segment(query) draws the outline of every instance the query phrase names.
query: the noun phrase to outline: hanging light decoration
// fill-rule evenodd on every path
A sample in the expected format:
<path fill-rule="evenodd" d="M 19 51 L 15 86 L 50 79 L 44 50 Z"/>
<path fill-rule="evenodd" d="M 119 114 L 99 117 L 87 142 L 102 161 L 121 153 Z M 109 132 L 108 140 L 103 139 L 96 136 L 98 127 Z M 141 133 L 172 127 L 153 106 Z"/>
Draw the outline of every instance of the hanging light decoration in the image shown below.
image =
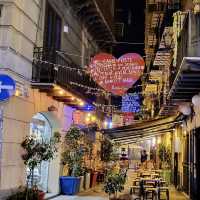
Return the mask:
<path fill-rule="evenodd" d="M 181 105 L 179 106 L 179 110 L 183 115 L 187 115 L 187 116 L 191 114 L 192 111 L 190 106 L 188 105 Z"/>
<path fill-rule="evenodd" d="M 192 97 L 192 102 L 194 106 L 200 106 L 200 95 L 199 94 Z"/>

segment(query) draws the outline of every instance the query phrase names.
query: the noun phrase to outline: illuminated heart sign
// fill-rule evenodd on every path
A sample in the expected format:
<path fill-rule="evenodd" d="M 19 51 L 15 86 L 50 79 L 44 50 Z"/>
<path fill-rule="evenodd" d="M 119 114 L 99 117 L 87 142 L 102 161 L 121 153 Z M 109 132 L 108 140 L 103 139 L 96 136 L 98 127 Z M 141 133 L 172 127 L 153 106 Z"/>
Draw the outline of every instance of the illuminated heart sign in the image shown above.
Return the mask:
<path fill-rule="evenodd" d="M 144 62 L 143 58 L 139 55 L 135 53 L 129 53 L 124 55 L 117 59 L 113 56 L 110 54 L 105 53 L 101 53 L 97 55 L 96 55 L 92 60 L 89 67 L 89 71 L 93 79 L 103 88 L 107 91 L 120 96 L 124 95 L 131 86 L 139 79 L 143 72 L 145 63 Z"/>

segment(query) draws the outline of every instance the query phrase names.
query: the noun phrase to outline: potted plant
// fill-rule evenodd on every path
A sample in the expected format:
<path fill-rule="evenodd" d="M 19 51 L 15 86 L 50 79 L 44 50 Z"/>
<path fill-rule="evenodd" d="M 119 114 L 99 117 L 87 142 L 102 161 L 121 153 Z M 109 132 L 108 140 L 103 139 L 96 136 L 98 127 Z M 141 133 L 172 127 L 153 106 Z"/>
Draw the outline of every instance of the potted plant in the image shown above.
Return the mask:
<path fill-rule="evenodd" d="M 19 187 L 17 191 L 7 198 L 7 200 L 40 200 L 41 198 L 41 194 L 39 190 L 35 187 L 36 188 Z"/>
<path fill-rule="evenodd" d="M 162 175 L 167 182 L 170 183 L 171 177 L 171 151 L 169 147 L 168 147 L 164 144 L 160 144 L 158 150 L 158 155 L 161 162 L 160 163 L 160 168 L 164 170 L 162 170 Z"/>
<path fill-rule="evenodd" d="M 75 194 L 79 191 L 80 185 L 80 178 L 83 174 L 83 169 L 82 164 L 83 166 L 84 147 L 82 143 L 83 138 L 83 134 L 80 130 L 80 129 L 75 126 L 72 126 L 66 134 L 65 136 L 64 145 L 64 150 L 62 154 L 62 160 L 63 164 L 68 166 L 68 176 L 64 176 L 60 177 L 60 181 L 61 189 L 62 194 L 70 195 L 74 195 Z"/>
<path fill-rule="evenodd" d="M 105 193 L 109 194 L 109 199 L 112 200 L 110 199 L 114 200 L 118 200 L 118 193 L 123 191 L 124 189 L 124 185 L 126 181 L 126 175 L 124 173 L 120 172 L 119 173 L 109 172 L 106 178 L 105 185 L 104 184 L 104 189 Z"/>
<path fill-rule="evenodd" d="M 161 168 L 170 168 L 171 162 L 171 153 L 170 149 L 163 144 L 160 144 L 158 150 L 159 159 L 160 159 L 162 166 Z"/>
<path fill-rule="evenodd" d="M 57 145 L 60 141 L 60 137 L 61 137 L 59 132 L 55 132 L 53 137 L 51 137 L 49 141 L 40 140 L 39 141 L 35 135 L 27 136 L 25 139 L 21 144 L 21 145 L 24 150 L 24 154 L 22 156 L 23 161 L 24 159 L 24 164 L 26 165 L 29 170 L 29 173 L 27 177 L 27 186 L 25 187 L 20 187 L 17 192 L 16 192 L 9 197 L 8 196 L 8 200 L 43 200 L 44 198 L 45 193 L 38 189 L 37 185 L 34 182 L 34 169 L 41 164 L 42 161 L 48 161 L 54 158 L 54 156 L 57 151 Z"/>
<path fill-rule="evenodd" d="M 84 157 L 85 155 L 85 160 L 89 161 L 88 166 L 85 161 L 84 166 L 84 189 L 86 190 L 90 188 L 90 184 L 92 169 L 91 171 L 92 165 L 92 163 L 91 162 L 93 158 L 92 156 L 93 154 L 93 143 L 91 139 L 86 135 L 84 138 L 85 153 Z"/>

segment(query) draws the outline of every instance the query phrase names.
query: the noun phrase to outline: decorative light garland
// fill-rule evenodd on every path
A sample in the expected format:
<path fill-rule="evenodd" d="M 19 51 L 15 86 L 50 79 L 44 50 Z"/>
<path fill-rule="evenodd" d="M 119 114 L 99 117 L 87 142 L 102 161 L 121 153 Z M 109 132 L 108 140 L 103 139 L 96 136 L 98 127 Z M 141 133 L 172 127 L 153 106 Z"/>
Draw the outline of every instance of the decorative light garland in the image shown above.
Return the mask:
<path fill-rule="evenodd" d="M 57 64 L 44 60 L 33 58 L 33 62 L 36 61 L 42 63 L 49 64 L 53 65 L 55 70 L 57 71 L 58 69 L 58 67 L 60 67 L 68 69 L 71 71 L 77 71 L 79 74 L 82 70 L 82 72 L 88 73 L 88 71 L 84 69 L 80 68 L 70 67 L 66 65 L 63 65 Z"/>

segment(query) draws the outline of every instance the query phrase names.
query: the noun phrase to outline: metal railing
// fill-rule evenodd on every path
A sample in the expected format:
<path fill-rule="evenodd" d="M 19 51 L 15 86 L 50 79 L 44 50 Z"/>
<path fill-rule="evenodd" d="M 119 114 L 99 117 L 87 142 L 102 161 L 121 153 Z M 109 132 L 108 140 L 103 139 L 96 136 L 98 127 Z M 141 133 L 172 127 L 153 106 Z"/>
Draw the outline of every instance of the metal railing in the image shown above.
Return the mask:
<path fill-rule="evenodd" d="M 61 53 L 52 48 L 35 47 L 34 49 L 33 70 L 32 77 L 32 81 L 35 83 L 56 83 L 62 86 L 69 88 L 73 88 L 84 91 L 84 88 L 81 88 L 74 85 L 71 83 L 76 83 L 84 85 L 88 87 L 95 88 L 99 87 L 97 85 L 84 70 L 80 67 L 71 62 L 70 63 L 70 59 L 66 57 Z"/>

